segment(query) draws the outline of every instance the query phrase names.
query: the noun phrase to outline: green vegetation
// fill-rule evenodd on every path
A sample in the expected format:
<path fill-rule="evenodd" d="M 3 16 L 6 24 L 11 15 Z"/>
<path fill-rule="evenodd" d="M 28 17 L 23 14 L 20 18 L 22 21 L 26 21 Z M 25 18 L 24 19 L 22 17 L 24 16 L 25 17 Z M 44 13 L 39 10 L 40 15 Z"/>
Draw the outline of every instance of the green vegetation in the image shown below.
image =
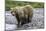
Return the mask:
<path fill-rule="evenodd" d="M 12 7 L 21 6 L 30 5 L 34 8 L 44 8 L 44 3 L 42 2 L 38 3 L 40 2 L 31 2 L 19 1 L 5 1 L 6 11 L 8 8 L 8 10 Z"/>

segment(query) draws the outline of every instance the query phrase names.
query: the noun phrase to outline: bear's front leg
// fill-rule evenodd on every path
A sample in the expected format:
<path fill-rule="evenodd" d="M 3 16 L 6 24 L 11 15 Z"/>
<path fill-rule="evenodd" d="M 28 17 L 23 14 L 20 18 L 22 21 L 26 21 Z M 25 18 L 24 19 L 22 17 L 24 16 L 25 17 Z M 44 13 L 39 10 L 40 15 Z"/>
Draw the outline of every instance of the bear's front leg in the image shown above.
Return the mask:
<path fill-rule="evenodd" d="M 25 18 L 23 18 L 25 17 L 21 18 L 21 26 L 25 24 L 26 24 Z"/>

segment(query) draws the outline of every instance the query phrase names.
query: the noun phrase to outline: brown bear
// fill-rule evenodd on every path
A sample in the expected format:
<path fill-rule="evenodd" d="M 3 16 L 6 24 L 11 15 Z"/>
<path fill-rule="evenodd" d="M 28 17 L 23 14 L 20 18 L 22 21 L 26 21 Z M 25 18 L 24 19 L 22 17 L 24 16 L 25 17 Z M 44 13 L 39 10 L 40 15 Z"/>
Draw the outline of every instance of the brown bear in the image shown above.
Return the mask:
<path fill-rule="evenodd" d="M 18 6 L 14 8 L 12 8 L 11 13 L 13 16 L 16 16 L 18 23 L 18 27 L 21 23 L 21 25 L 31 22 L 33 15 L 33 9 L 31 5 L 28 5 L 24 6 L 20 6 L 22 7 Z"/>

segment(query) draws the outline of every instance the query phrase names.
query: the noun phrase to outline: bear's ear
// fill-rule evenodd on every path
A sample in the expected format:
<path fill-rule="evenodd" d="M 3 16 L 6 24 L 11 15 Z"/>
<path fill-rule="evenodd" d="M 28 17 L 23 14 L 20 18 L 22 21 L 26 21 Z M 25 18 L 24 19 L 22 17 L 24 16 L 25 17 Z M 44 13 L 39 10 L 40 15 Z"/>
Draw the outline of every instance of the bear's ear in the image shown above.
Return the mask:
<path fill-rule="evenodd" d="M 11 12 L 12 14 L 12 11 Z"/>
<path fill-rule="evenodd" d="M 15 16 L 15 12 L 13 11 L 11 11 L 11 13 L 14 17 Z"/>

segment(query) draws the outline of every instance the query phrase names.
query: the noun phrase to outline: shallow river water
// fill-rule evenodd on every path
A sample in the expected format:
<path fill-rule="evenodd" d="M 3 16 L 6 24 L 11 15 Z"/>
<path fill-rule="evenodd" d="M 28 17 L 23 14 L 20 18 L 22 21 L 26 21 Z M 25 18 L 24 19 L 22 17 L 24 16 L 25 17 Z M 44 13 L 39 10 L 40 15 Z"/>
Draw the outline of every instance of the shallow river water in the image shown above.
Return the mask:
<path fill-rule="evenodd" d="M 33 12 L 33 16 L 32 21 L 31 23 L 25 24 L 19 28 L 17 28 L 17 24 L 16 26 L 17 22 L 16 17 L 12 16 L 10 12 L 11 11 L 6 11 L 5 14 L 6 12 L 5 17 L 5 22 L 6 26 L 5 24 L 6 28 L 5 26 L 5 31 L 10 31 L 21 30 L 25 30 L 38 29 L 43 29 L 44 27 L 44 9 L 42 8 L 35 8 Z"/>

